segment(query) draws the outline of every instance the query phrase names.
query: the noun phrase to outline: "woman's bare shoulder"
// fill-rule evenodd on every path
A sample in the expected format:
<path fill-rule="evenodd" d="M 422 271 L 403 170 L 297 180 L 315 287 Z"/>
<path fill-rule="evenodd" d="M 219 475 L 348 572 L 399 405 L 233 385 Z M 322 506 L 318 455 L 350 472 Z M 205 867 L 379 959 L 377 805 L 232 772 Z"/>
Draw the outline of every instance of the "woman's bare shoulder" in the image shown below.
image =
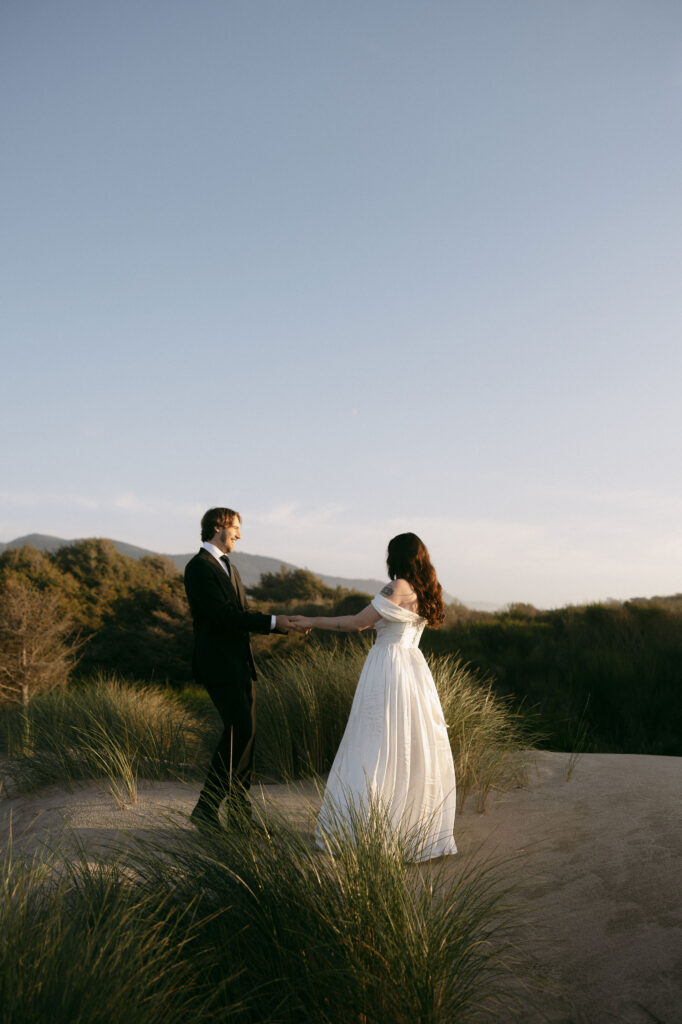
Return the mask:
<path fill-rule="evenodd" d="M 397 579 L 389 582 L 381 591 L 382 595 L 394 603 L 412 610 L 412 606 L 416 604 L 417 600 L 415 592 L 412 586 L 404 579 Z"/>

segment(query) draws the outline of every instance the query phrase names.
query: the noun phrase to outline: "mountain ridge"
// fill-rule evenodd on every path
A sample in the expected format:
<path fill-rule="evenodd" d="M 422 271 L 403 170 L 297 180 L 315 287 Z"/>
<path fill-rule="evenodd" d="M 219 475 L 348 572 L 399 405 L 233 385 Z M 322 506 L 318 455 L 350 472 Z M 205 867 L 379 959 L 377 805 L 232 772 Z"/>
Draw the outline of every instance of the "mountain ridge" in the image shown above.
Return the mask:
<path fill-rule="evenodd" d="M 245 551 L 235 551 L 229 556 L 237 566 L 245 587 L 255 587 L 259 582 L 263 572 L 279 572 L 283 565 L 288 569 L 302 568 L 281 558 L 272 558 L 268 555 L 253 555 Z M 11 548 L 21 548 L 27 544 L 39 551 L 52 552 L 67 545 L 76 544 L 89 538 L 78 537 L 71 540 L 46 534 L 27 534 L 12 541 L 0 541 L 0 554 Z M 365 594 L 377 594 L 386 584 L 386 580 L 341 577 L 308 569 L 328 587 L 341 587 L 345 590 L 357 590 Z M 141 548 L 126 541 L 115 541 L 111 538 L 98 538 L 111 542 L 119 553 L 130 558 L 142 558 L 146 555 L 165 558 L 180 572 L 196 552 L 192 551 L 187 554 L 171 555 L 148 548 Z M 479 611 L 497 611 L 503 606 L 492 601 L 461 601 L 465 606 Z M 442 597 L 445 604 L 452 604 L 457 598 L 443 590 Z"/>
<path fill-rule="evenodd" d="M 236 551 L 231 556 L 247 588 L 255 586 L 260 580 L 262 573 L 279 572 L 282 566 L 290 570 L 301 568 L 282 559 Z M 51 553 L 63 546 L 69 546 L 87 538 L 67 539 L 40 533 L 31 533 L 7 542 L 0 542 L 0 554 L 6 550 L 29 545 L 41 551 Z M 110 540 L 119 553 L 137 560 L 146 556 L 164 557 L 169 561 L 181 572 L 195 552 L 184 554 L 170 554 L 158 552 L 109 538 L 98 538 Z M 373 594 L 378 593 L 387 581 L 369 578 L 347 578 L 316 572 L 310 570 L 327 586 L 336 587 Z M 480 602 L 469 606 L 484 610 L 494 610 L 497 606 L 491 603 Z M 444 592 L 444 600 L 450 604 L 455 598 Z"/>

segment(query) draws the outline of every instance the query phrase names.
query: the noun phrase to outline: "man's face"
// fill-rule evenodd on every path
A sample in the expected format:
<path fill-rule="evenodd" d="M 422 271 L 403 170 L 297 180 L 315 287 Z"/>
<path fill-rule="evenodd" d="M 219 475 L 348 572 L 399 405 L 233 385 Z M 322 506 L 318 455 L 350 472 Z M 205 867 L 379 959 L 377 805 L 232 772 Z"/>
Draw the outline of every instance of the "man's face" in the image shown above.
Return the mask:
<path fill-rule="evenodd" d="M 231 524 L 219 527 L 215 535 L 213 543 L 220 548 L 223 552 L 227 554 L 231 553 L 234 548 L 236 541 L 240 539 L 241 535 L 240 529 L 241 525 L 239 518 L 236 517 Z"/>

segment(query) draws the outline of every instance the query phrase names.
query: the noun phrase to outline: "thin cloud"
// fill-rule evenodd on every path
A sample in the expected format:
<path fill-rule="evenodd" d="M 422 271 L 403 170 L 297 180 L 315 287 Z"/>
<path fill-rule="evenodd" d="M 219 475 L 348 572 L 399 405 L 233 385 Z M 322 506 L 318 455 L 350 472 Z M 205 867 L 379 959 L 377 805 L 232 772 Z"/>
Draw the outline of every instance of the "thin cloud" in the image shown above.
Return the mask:
<path fill-rule="evenodd" d="M 336 505 L 323 506 L 315 508 L 303 508 L 300 503 L 291 502 L 279 505 L 264 513 L 254 513 L 249 518 L 249 522 L 290 529 L 298 533 L 322 526 L 333 526 L 341 520 L 345 511 L 342 506 Z"/>
<path fill-rule="evenodd" d="M 96 499 L 86 496 L 75 494 L 60 494 L 40 492 L 16 491 L 2 491 L 0 495 L 0 502 L 19 508 L 37 508 L 42 506 L 50 507 L 97 510 L 102 504 Z"/>

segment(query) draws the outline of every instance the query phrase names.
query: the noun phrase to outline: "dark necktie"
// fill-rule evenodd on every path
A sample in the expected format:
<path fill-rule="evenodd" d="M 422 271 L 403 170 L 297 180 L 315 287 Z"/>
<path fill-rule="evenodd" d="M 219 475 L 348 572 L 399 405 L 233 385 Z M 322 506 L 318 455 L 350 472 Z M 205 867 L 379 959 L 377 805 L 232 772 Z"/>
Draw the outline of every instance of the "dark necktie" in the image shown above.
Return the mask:
<path fill-rule="evenodd" d="M 227 570 L 228 579 L 232 579 L 231 567 L 230 562 L 227 555 L 222 555 L 220 559 L 225 566 Z"/>

